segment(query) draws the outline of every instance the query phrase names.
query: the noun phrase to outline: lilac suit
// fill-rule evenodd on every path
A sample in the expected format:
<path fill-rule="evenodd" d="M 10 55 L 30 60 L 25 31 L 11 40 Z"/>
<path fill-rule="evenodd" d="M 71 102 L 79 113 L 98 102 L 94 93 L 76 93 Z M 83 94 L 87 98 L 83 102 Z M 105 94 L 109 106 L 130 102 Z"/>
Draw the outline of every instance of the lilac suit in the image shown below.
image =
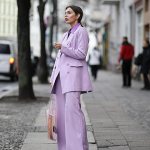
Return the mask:
<path fill-rule="evenodd" d="M 62 43 L 61 41 L 62 46 L 60 51 L 58 52 L 50 80 L 52 85 L 52 89 L 51 93 L 55 95 L 56 99 L 57 117 L 57 132 L 58 150 L 88 150 L 88 146 L 86 128 L 85 119 L 81 109 L 80 98 L 80 94 L 92 91 L 92 87 L 91 82 L 89 75 L 88 68 L 86 61 L 85 61 L 88 49 L 88 45 L 89 39 L 86 29 L 79 24 L 77 24 L 72 28 L 70 36 L 68 38 L 68 31 L 63 36 Z"/>

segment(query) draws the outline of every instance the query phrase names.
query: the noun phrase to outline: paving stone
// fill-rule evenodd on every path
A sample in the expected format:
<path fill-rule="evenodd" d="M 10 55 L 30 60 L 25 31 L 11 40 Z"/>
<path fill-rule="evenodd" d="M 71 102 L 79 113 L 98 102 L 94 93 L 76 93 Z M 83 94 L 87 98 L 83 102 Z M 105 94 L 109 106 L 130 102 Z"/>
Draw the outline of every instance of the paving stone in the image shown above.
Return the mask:
<path fill-rule="evenodd" d="M 121 131 L 122 132 L 126 132 L 124 133 L 132 131 L 139 132 L 143 131 L 141 132 L 145 131 L 146 132 L 140 125 L 136 124 L 130 124 L 132 125 L 119 126 L 119 128 Z"/>
<path fill-rule="evenodd" d="M 47 127 L 45 126 L 35 126 L 33 132 L 47 132 Z"/>
<path fill-rule="evenodd" d="M 97 145 L 95 144 L 89 144 L 89 150 L 97 150 Z"/>
<path fill-rule="evenodd" d="M 150 150 L 150 147 L 130 147 L 130 150 Z"/>
<path fill-rule="evenodd" d="M 138 124 L 134 122 L 130 120 L 131 121 L 126 121 L 128 120 L 124 121 L 115 121 L 116 125 L 121 126 L 132 126 L 130 125 L 135 126 Z"/>
<path fill-rule="evenodd" d="M 117 125 L 112 122 L 111 120 L 99 120 L 99 122 L 98 121 L 96 122 L 95 120 L 94 121 L 91 119 L 92 125 L 93 125 L 93 127 L 95 128 L 95 127 L 100 127 L 100 128 L 117 128 Z M 94 121 L 95 121 L 95 122 Z"/>
<path fill-rule="evenodd" d="M 119 129 L 113 130 L 107 129 L 109 130 L 105 130 L 102 128 L 96 128 L 95 127 L 94 132 L 99 134 L 103 136 L 104 134 L 104 136 L 107 135 L 111 135 L 109 136 L 116 135 L 121 135 L 121 133 Z M 102 131 L 102 129 L 103 129 L 103 130 Z"/>
<path fill-rule="evenodd" d="M 127 141 L 125 140 L 108 140 L 113 144 L 111 145 L 123 146 L 127 145 Z"/>
<path fill-rule="evenodd" d="M 96 139 L 96 141 L 98 148 L 106 148 L 113 145 L 112 144 L 112 143 L 107 140 L 101 139 L 100 140 Z"/>
<path fill-rule="evenodd" d="M 57 150 L 57 144 L 42 144 L 38 143 L 40 144 L 37 143 L 35 144 L 24 144 L 21 150 Z M 97 150 L 97 146 L 94 144 L 89 144 L 89 150 Z"/>
<path fill-rule="evenodd" d="M 93 126 L 95 128 L 99 129 L 99 132 L 103 132 L 107 133 L 110 132 L 121 132 L 119 128 L 108 128 L 102 127 L 104 128 Z"/>
<path fill-rule="evenodd" d="M 21 150 L 57 150 L 57 145 L 55 144 L 43 144 L 39 143 L 41 144 L 35 143 L 37 144 L 24 144 Z"/>
<path fill-rule="evenodd" d="M 116 122 L 124 122 L 124 121 L 128 122 L 132 121 L 130 117 L 129 119 L 128 115 L 127 117 L 126 114 L 121 114 L 117 112 L 113 113 L 115 112 L 112 113 L 111 111 L 110 115 L 112 119 Z"/>
<path fill-rule="evenodd" d="M 128 146 L 115 146 L 113 147 L 109 147 L 109 150 L 130 150 Z"/>
<path fill-rule="evenodd" d="M 41 133 L 32 132 L 28 133 L 28 134 L 24 142 L 26 144 L 50 144 L 55 143 L 57 142 L 48 139 L 47 134 L 46 132 L 41 132 L 43 133 L 39 132 Z"/>
<path fill-rule="evenodd" d="M 95 132 L 94 135 L 96 138 L 96 139 L 101 140 L 99 139 L 104 139 L 109 140 L 107 139 L 116 140 L 118 139 L 119 141 L 120 139 L 124 140 L 125 138 L 120 134 L 115 134 L 117 135 L 113 134 L 115 135 L 108 135 L 110 134 L 105 135 L 107 134 L 103 135 L 98 132 Z"/>
<path fill-rule="evenodd" d="M 55 143 L 57 142 L 48 139 L 47 136 L 47 132 L 32 132 L 28 133 L 28 134 L 24 142 L 24 143 L 28 144 L 27 143 L 31 144 L 32 143 L 38 143 L 36 144 L 40 143 L 42 144 L 46 143 L 44 144 L 49 143 Z M 95 140 L 93 135 L 92 132 L 87 131 L 89 132 L 87 132 L 88 138 L 88 142 L 91 143 L 95 143 Z"/>
<path fill-rule="evenodd" d="M 97 150 L 111 150 L 108 148 L 100 148 Z"/>
<path fill-rule="evenodd" d="M 135 134 L 124 134 L 124 136 L 125 136 L 127 141 L 137 141 L 146 140 L 150 140 L 150 136 L 146 134 L 142 134 L 138 133 L 140 134 L 137 133 Z"/>
<path fill-rule="evenodd" d="M 100 140 L 96 141 L 99 148 L 101 147 L 105 147 L 116 146 L 126 146 L 127 144 L 128 143 L 124 140 Z"/>
<path fill-rule="evenodd" d="M 134 147 L 139 147 L 137 146 L 141 147 L 145 147 L 143 146 L 147 147 L 150 147 L 150 140 L 138 140 L 140 141 L 136 141 L 128 142 L 129 146 Z"/>

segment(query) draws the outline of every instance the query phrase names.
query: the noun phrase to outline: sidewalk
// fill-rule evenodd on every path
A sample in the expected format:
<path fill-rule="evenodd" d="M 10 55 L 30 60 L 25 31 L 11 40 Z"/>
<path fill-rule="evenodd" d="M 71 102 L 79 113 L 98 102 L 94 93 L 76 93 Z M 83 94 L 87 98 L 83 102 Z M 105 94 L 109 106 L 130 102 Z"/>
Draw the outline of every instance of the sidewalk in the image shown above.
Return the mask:
<path fill-rule="evenodd" d="M 134 81 L 131 89 L 126 87 L 126 89 L 121 87 L 122 83 L 121 74 L 117 74 L 109 72 L 104 71 L 100 71 L 98 80 L 93 84 L 94 88 L 94 92 L 88 94 L 83 97 L 92 126 L 95 139 L 99 150 L 150 150 L 150 129 L 150 118 L 149 120 L 150 114 L 150 91 L 142 91 L 139 89 L 143 86 L 142 82 L 138 82 Z"/>
<path fill-rule="evenodd" d="M 99 76 L 97 81 L 93 83 L 94 88 L 94 92 L 86 94 L 82 97 L 82 108 L 84 113 L 86 117 L 86 121 L 88 132 L 89 150 L 150 150 L 150 131 L 150 127 L 148 123 L 150 123 L 149 115 L 150 113 L 150 91 L 142 91 L 138 90 L 142 87 L 142 82 L 138 82 L 134 81 L 131 89 L 127 88 L 128 89 L 121 88 L 121 76 L 122 75 L 104 71 L 100 71 Z M 34 125 L 35 131 L 29 132 L 25 140 L 23 145 L 22 150 L 56 150 L 56 143 L 47 139 L 45 112 L 47 106 L 45 105 L 38 116 Z M 49 85 L 40 85 L 36 84 L 34 88 L 36 89 L 36 95 L 43 96 L 49 96 Z"/>

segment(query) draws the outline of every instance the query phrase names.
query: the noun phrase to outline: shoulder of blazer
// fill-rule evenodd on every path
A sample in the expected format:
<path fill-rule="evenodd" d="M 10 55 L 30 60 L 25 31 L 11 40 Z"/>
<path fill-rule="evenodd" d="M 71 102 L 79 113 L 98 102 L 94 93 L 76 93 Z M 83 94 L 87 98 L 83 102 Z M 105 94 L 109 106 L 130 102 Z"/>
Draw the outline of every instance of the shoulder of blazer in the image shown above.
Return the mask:
<path fill-rule="evenodd" d="M 76 31 L 73 33 L 77 33 L 84 32 L 88 33 L 86 28 L 81 26 L 81 24 Z"/>
<path fill-rule="evenodd" d="M 74 33 L 78 40 L 79 36 L 82 36 L 87 37 L 88 42 L 89 40 L 89 36 L 86 28 L 81 26 L 78 27 L 78 28 Z M 86 38 L 85 37 L 85 39 L 86 39 Z"/>
<path fill-rule="evenodd" d="M 74 33 L 76 38 L 79 39 L 79 37 L 84 37 L 85 40 L 89 42 L 89 35 L 87 29 L 85 27 L 79 26 L 78 28 Z"/>
<path fill-rule="evenodd" d="M 82 26 L 79 26 L 79 30 L 86 31 L 88 30 L 84 27 Z"/>

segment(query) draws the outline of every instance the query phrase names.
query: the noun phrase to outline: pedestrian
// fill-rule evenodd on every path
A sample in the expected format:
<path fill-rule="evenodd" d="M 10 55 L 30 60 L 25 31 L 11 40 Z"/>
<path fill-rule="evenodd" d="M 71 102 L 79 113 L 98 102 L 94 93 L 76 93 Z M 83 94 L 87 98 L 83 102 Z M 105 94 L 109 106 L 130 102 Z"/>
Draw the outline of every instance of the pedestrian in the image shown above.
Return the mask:
<path fill-rule="evenodd" d="M 142 90 L 150 90 L 150 80 L 148 76 L 149 75 L 150 67 L 150 43 L 148 39 L 145 39 L 143 42 L 143 50 L 142 54 L 141 69 L 141 73 L 143 74 L 144 88 L 143 86 Z"/>
<path fill-rule="evenodd" d="M 81 8 L 77 6 L 72 5 L 66 7 L 65 12 L 65 22 L 71 26 L 70 30 L 63 35 L 62 42 L 55 43 L 54 47 L 59 50 L 56 59 L 52 73 L 50 81 L 51 81 L 52 89 L 51 93 L 55 95 L 56 99 L 57 123 L 57 134 L 58 150 L 88 150 L 88 146 L 86 126 L 84 115 L 81 109 L 80 96 L 82 93 L 86 93 L 92 91 L 92 87 L 88 70 L 88 66 L 86 62 L 86 57 L 88 50 L 89 37 L 86 29 L 82 26 L 81 21 L 83 16 L 83 12 Z"/>
<path fill-rule="evenodd" d="M 120 65 L 120 61 L 122 61 L 122 71 L 123 85 L 121 86 L 126 87 L 131 87 L 131 81 L 132 79 L 131 74 L 132 64 L 132 60 L 134 56 L 134 48 L 132 44 L 128 42 L 128 38 L 127 37 L 123 37 L 123 41 L 120 49 L 120 53 L 118 61 Z"/>
<path fill-rule="evenodd" d="M 88 61 L 91 71 L 91 72 L 94 82 L 97 78 L 97 74 L 100 67 L 100 65 L 101 61 L 100 63 L 101 58 L 100 60 L 101 56 L 100 51 L 98 47 L 99 46 L 95 46 L 92 50 L 89 55 L 89 61 Z"/>

